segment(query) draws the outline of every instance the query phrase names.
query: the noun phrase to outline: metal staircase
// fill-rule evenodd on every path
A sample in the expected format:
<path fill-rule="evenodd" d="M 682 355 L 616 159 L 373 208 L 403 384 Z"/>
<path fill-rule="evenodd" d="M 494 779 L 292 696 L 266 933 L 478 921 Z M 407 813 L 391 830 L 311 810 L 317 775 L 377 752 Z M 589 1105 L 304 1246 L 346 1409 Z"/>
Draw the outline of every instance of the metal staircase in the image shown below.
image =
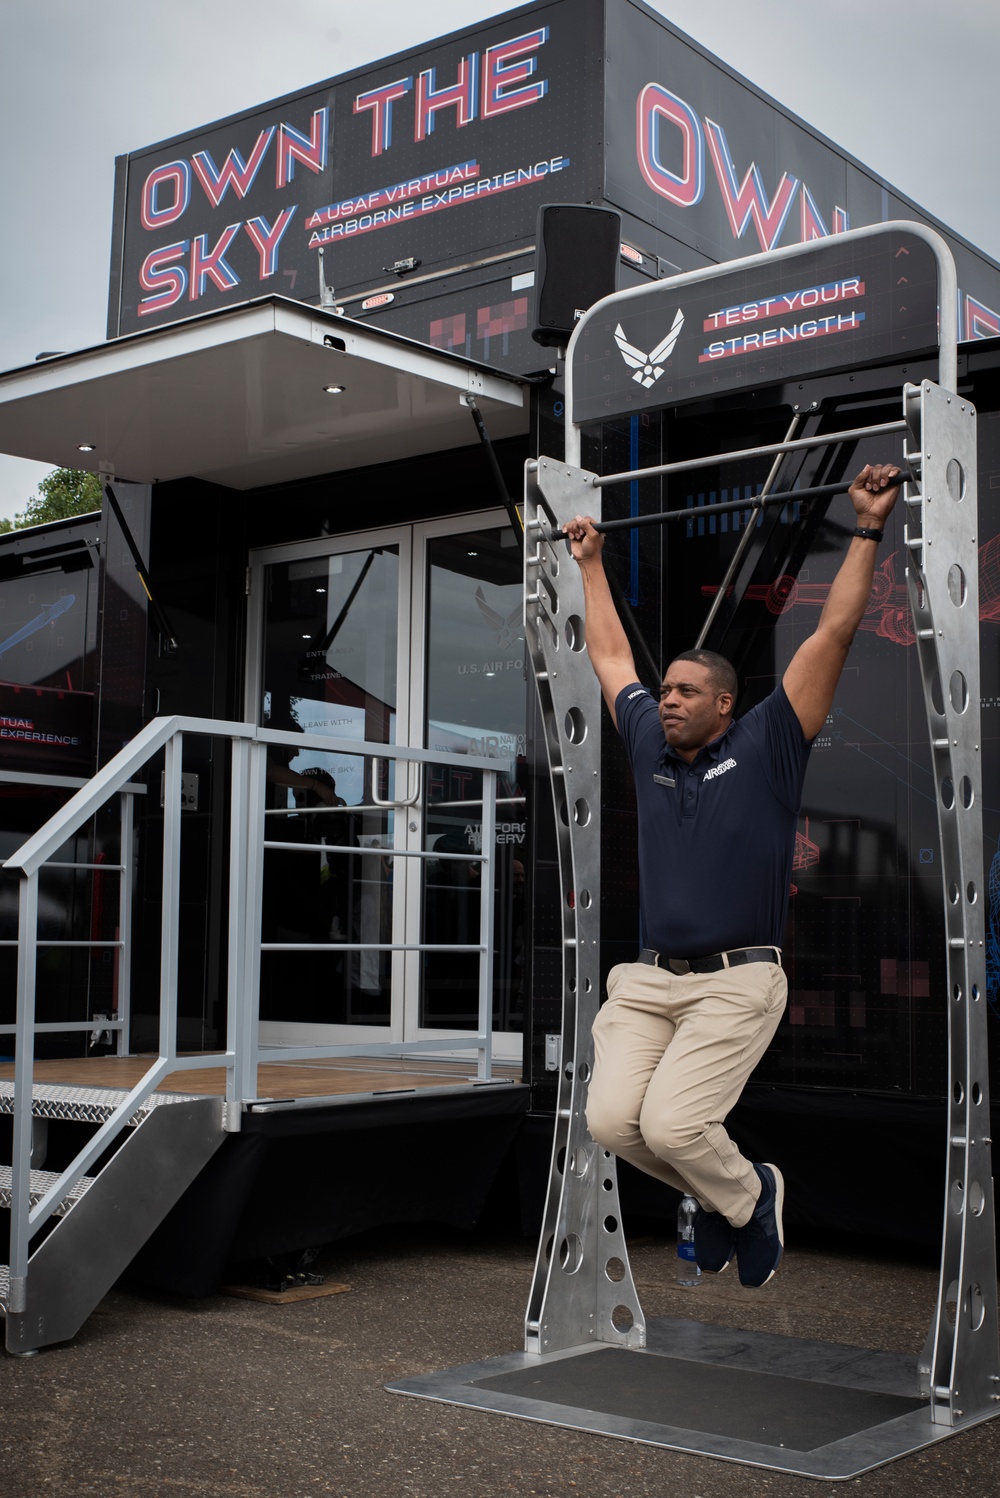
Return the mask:
<path fill-rule="evenodd" d="M 31 1256 L 19 1307 L 12 1306 L 10 1266 L 0 1265 L 0 1310 L 6 1318 L 6 1345 L 10 1352 L 22 1353 L 72 1338 L 224 1140 L 223 1099 L 157 1094 L 131 1116 L 124 1139 L 97 1175 L 82 1175 L 52 1208 L 53 1226 Z M 32 1117 L 105 1123 L 128 1097 L 126 1092 L 40 1085 L 32 1091 Z M 59 1173 L 32 1169 L 27 1180 L 31 1210 L 36 1210 L 59 1185 Z M 0 1208 L 12 1206 L 14 1166 L 1 1166 L 0 1171 Z M 13 1087 L 0 1083 L 0 1112 L 13 1112 Z"/>
<path fill-rule="evenodd" d="M 475 1052 L 479 1082 L 491 1081 L 494 845 L 497 776 L 509 767 L 499 760 L 445 751 L 260 729 L 251 724 L 172 716 L 153 720 L 1 866 L 19 880 L 17 939 L 0 943 L 17 949 L 17 1022 L 0 1025 L 0 1033 L 15 1052 L 14 1081 L 0 1080 L 0 1114 L 13 1118 L 11 1164 L 0 1166 L 0 1208 L 11 1211 L 10 1263 L 0 1267 L 0 1312 L 5 1317 L 7 1350 L 22 1354 L 72 1337 L 222 1143 L 226 1133 L 240 1131 L 243 1112 L 259 1098 L 258 1069 L 261 1062 L 389 1053 L 395 1057 L 446 1048 Z M 469 804 L 482 816 L 483 847 L 474 854 L 407 848 L 403 842 L 406 817 L 397 817 L 393 856 L 481 864 L 479 941 L 462 945 L 410 941 L 376 944 L 377 951 L 474 952 L 480 957 L 478 1029 L 436 1039 L 263 1048 L 258 1035 L 260 952 L 303 947 L 261 942 L 264 850 L 290 846 L 265 835 L 266 754 L 276 747 L 362 755 L 373 766 L 390 759 L 408 782 L 410 765 L 438 764 L 482 774 L 482 796 Z M 226 1043 L 210 1054 L 178 1052 L 178 953 L 180 944 L 182 763 L 185 735 L 212 738 L 229 748 L 229 849 L 226 921 L 228 953 Z M 132 956 L 132 800 L 140 786 L 131 778 L 161 754 L 164 768 L 158 1051 L 131 1090 L 50 1084 L 35 1079 L 35 1050 L 43 1033 L 108 1031 L 117 1035 L 119 1056 L 128 1054 L 128 982 Z M 36 981 L 40 952 L 69 947 L 116 949 L 115 1013 L 85 1019 L 42 1021 L 36 1015 Z M 117 873 L 121 882 L 115 939 L 54 940 L 39 926 L 39 875 L 47 869 Z M 76 835 L 118 795 L 123 800 L 118 864 L 91 859 L 65 861 Z M 64 1169 L 44 1170 L 45 1119 L 88 1125 L 92 1132 Z M 198 1096 L 194 1076 L 201 1070 L 225 1071 L 225 1097 Z M 180 1071 L 193 1075 L 186 1094 L 157 1090 Z M 402 789 L 381 806 L 397 812 L 414 804 Z M 331 845 L 295 843 L 297 852 L 333 854 Z M 380 846 L 350 849 L 353 857 L 383 858 Z M 340 943 L 337 952 L 361 950 L 361 944 Z"/>

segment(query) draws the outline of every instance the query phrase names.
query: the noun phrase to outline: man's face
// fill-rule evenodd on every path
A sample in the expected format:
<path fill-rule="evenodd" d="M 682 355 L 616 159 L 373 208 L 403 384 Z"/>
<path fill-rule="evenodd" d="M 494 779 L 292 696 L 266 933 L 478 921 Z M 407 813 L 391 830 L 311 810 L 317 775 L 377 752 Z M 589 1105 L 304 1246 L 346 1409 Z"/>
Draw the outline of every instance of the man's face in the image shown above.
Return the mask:
<path fill-rule="evenodd" d="M 721 734 L 728 727 L 733 706 L 731 694 L 717 692 L 711 682 L 708 668 L 693 661 L 674 661 L 668 669 L 660 689 L 659 714 L 666 742 L 676 752 L 693 757 L 696 752 Z"/>

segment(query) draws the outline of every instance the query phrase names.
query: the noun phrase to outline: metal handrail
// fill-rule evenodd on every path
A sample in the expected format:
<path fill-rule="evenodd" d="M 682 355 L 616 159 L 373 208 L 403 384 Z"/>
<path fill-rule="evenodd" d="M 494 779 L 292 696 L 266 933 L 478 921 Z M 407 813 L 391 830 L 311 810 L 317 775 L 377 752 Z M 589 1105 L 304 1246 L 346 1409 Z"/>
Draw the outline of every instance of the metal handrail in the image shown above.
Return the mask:
<path fill-rule="evenodd" d="M 89 783 L 87 777 L 53 775 L 37 772 L 20 772 L 0 769 L 0 784 L 14 784 L 45 789 L 78 789 Z M 146 793 L 146 785 L 139 783 L 130 783 L 121 788 L 123 792 L 139 795 Z"/>
<path fill-rule="evenodd" d="M 291 807 L 265 808 L 265 817 L 291 817 L 307 815 L 311 817 L 319 815 L 371 812 L 387 809 L 385 805 L 370 803 L 358 803 L 333 806 L 321 805 L 304 808 L 299 806 Z M 481 799 L 463 799 L 428 803 L 428 808 L 436 812 L 441 810 L 478 807 L 483 804 Z M 495 805 L 525 805 L 526 798 L 522 796 L 495 797 Z M 747 500 L 744 506 L 752 508 L 755 501 Z M 463 757 L 463 765 L 467 767 L 468 759 Z M 395 804 L 390 802 L 389 809 Z"/>
<path fill-rule="evenodd" d="M 177 733 L 190 732 L 235 738 L 253 738 L 256 731 L 253 724 L 238 724 L 175 715 L 153 719 L 79 790 L 34 834 L 3 863 L 7 872 L 33 873 L 70 837 L 82 827 L 139 770 Z"/>
<path fill-rule="evenodd" d="M 257 1097 L 257 1069 L 262 1056 L 359 1054 L 358 1045 L 261 1048 L 256 1034 L 260 951 L 283 949 L 260 941 L 261 875 L 264 850 L 264 800 L 267 746 L 308 748 L 417 762 L 418 768 L 427 762 L 483 771 L 483 852 L 443 855 L 487 866 L 480 887 L 481 910 L 479 943 L 436 947 L 406 943 L 384 950 L 450 950 L 480 953 L 478 1029 L 433 1041 L 388 1041 L 363 1048 L 368 1052 L 459 1048 L 479 1051 L 478 1080 L 490 1080 L 492 1032 L 493 851 L 497 776 L 511 767 L 507 761 L 457 753 L 261 729 L 252 724 L 176 715 L 153 720 L 1 865 L 8 872 L 20 875 L 17 1020 L 0 1032 L 16 1035 L 9 1311 L 22 1311 L 26 1304 L 26 1279 L 32 1237 L 169 1074 L 224 1065 L 227 1073 L 225 1127 L 238 1130 L 242 1103 Z M 140 789 L 130 779 L 162 750 L 165 754 L 165 787 L 159 1055 L 111 1115 L 33 1207 L 29 1198 L 34 1036 L 54 1031 L 92 1029 L 95 1022 L 39 1023 L 35 1017 L 36 954 L 40 946 L 114 946 L 123 952 L 119 994 L 127 992 L 130 949 L 130 857 L 132 793 Z M 182 744 L 184 733 L 230 740 L 232 752 L 227 1043 L 226 1050 L 186 1057 L 177 1054 L 177 958 L 180 893 L 180 807 Z M 53 942 L 37 937 L 39 871 L 114 795 L 122 794 L 122 826 L 120 938 L 105 942 Z M 128 1018 L 120 1016 L 101 1025 L 126 1037 Z"/>
<path fill-rule="evenodd" d="M 489 757 L 442 749 L 424 749 L 408 745 L 360 740 L 348 737 L 259 728 L 249 725 L 249 737 L 259 743 L 303 749 L 317 749 L 325 752 L 365 757 L 397 758 L 420 763 L 453 765 L 459 767 L 496 772 L 511 768 L 511 760 L 498 757 Z M 192 723 L 200 720 L 185 720 Z"/>

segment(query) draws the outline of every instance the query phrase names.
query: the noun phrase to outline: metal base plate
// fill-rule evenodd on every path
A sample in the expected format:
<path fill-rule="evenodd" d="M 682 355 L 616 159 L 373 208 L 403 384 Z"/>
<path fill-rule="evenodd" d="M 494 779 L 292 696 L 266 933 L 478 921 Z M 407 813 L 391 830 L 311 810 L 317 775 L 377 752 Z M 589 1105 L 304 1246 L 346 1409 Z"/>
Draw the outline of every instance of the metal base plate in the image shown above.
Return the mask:
<path fill-rule="evenodd" d="M 806 1476 L 845 1480 L 955 1434 L 951 1428 L 932 1424 L 928 1404 L 917 1396 L 915 1359 L 840 1345 L 728 1329 L 663 1318 L 649 1324 L 647 1349 L 637 1351 L 597 1344 L 546 1355 L 518 1353 L 386 1385 L 396 1392 Z"/>

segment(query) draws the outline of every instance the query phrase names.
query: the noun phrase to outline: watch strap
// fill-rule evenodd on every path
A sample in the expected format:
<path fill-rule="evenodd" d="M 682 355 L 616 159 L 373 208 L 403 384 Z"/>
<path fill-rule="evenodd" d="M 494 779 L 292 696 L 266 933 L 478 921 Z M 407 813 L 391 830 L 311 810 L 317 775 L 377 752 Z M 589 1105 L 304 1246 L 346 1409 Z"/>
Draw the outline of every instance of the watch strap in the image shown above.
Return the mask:
<path fill-rule="evenodd" d="M 873 540 L 877 543 L 881 542 L 884 534 L 883 530 L 869 527 L 857 526 L 853 532 L 854 536 L 869 540 Z"/>

